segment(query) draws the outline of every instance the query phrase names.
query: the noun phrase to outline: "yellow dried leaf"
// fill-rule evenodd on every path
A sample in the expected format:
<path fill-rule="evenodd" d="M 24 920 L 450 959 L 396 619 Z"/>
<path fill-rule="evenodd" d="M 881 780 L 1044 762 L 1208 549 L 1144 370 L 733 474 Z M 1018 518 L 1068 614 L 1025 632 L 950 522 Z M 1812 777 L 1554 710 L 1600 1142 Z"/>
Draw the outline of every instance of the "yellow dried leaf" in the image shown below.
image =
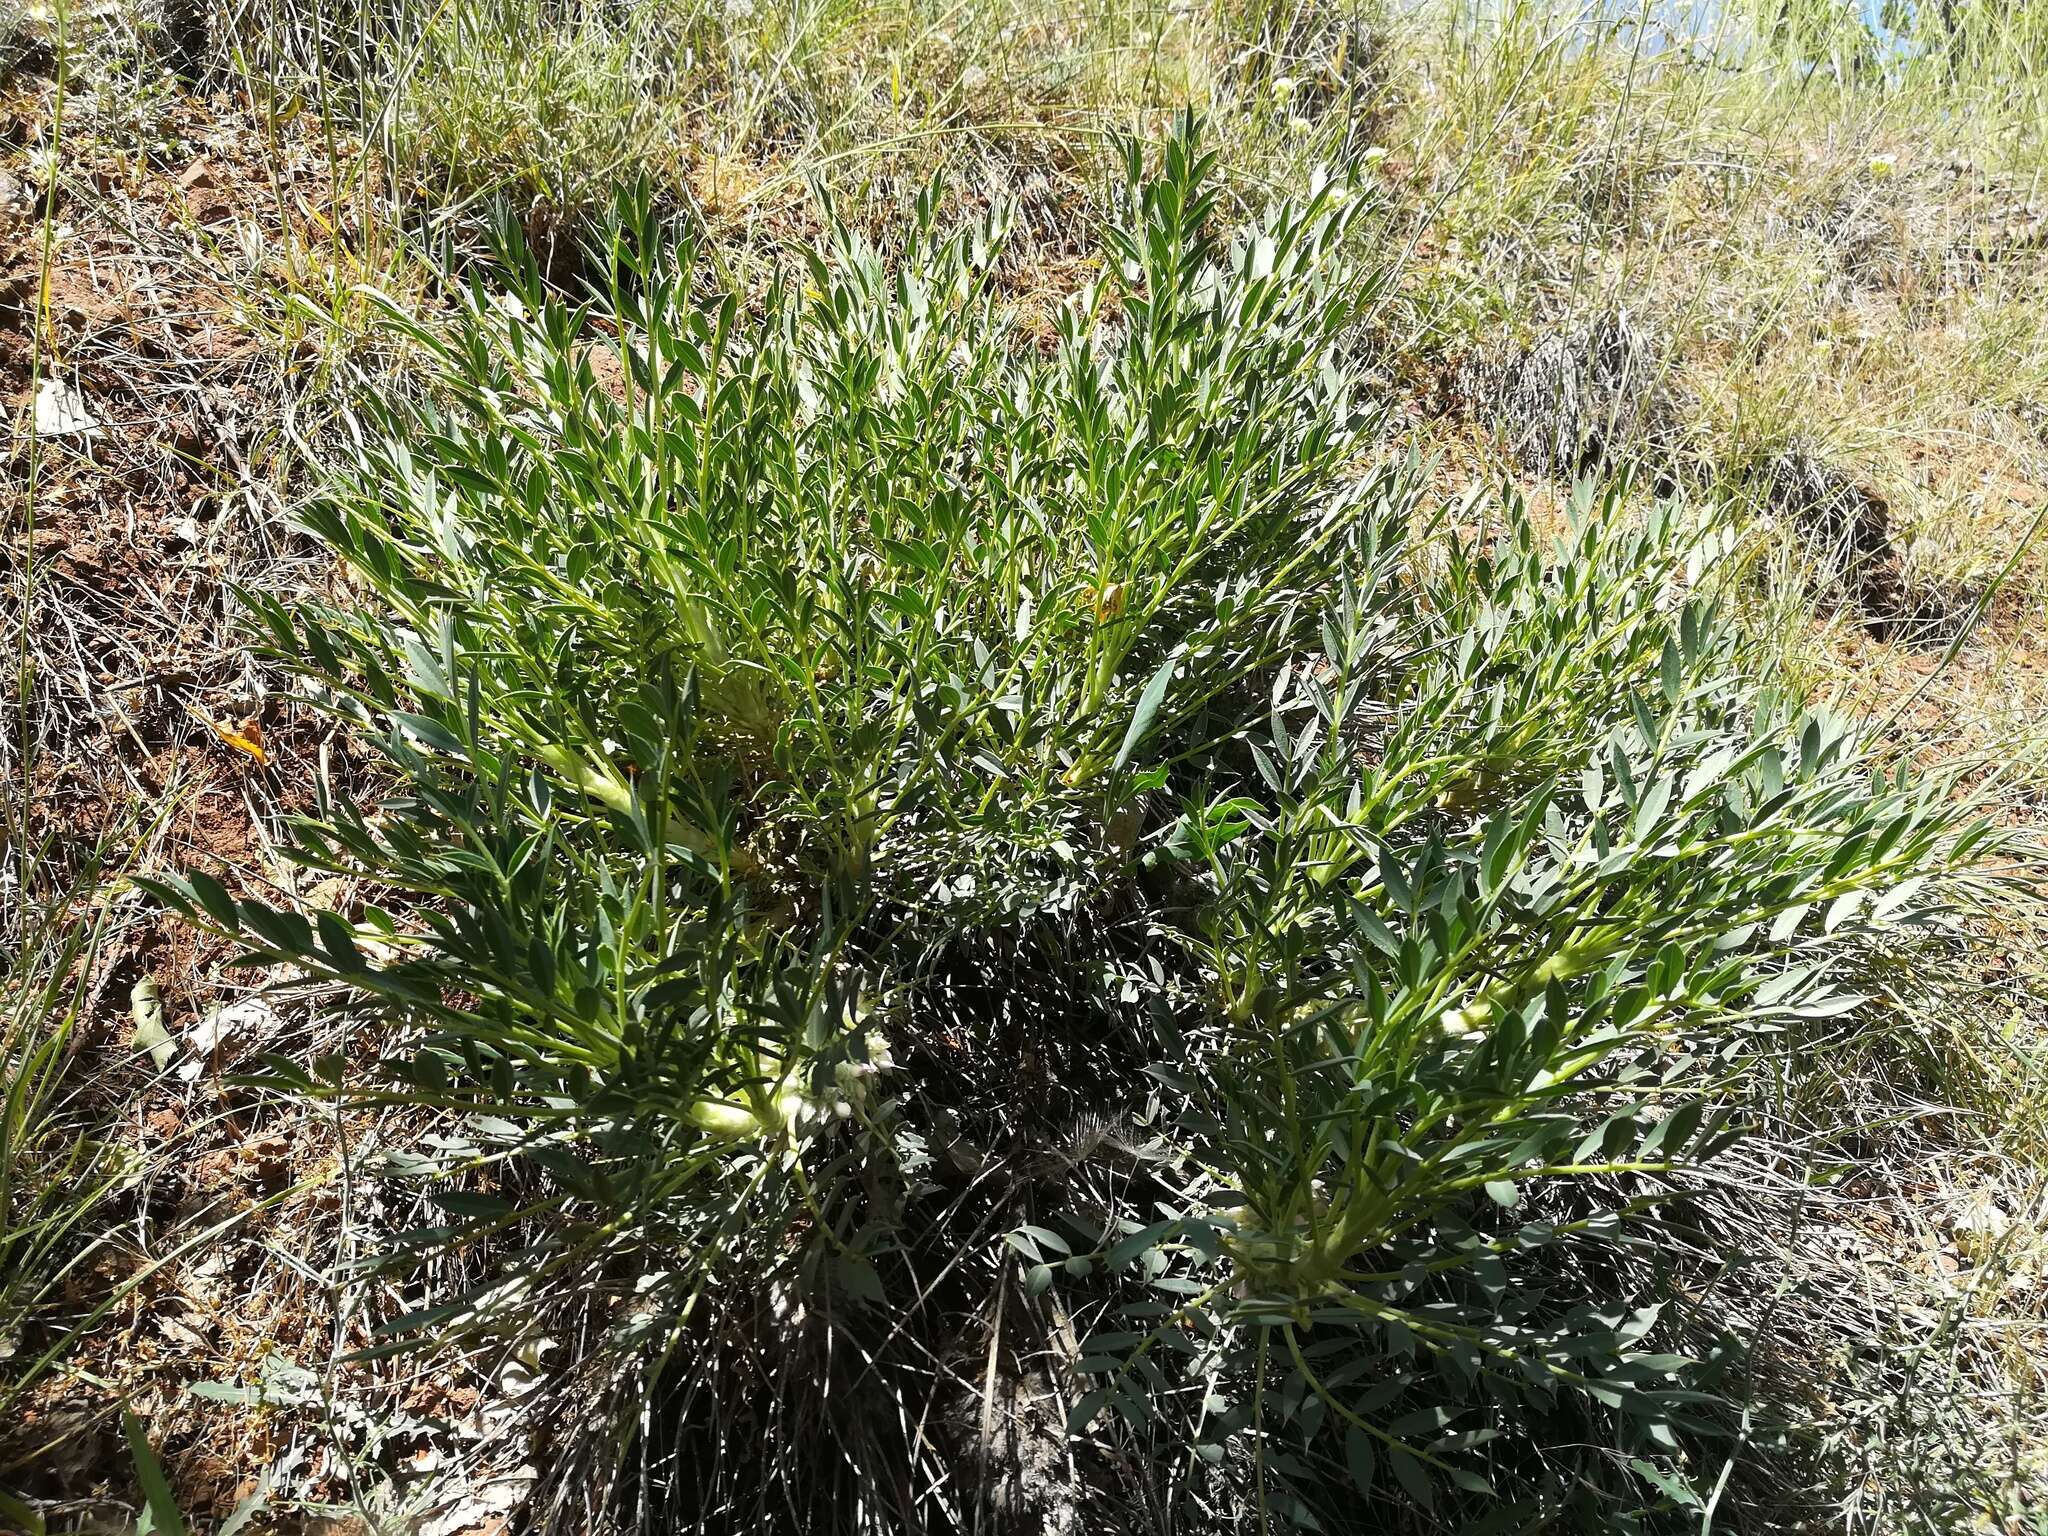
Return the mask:
<path fill-rule="evenodd" d="M 252 715 L 233 725 L 214 721 L 195 709 L 191 711 L 195 719 L 206 725 L 223 743 L 253 759 L 260 766 L 270 763 L 270 755 L 265 744 L 260 718 Z"/>

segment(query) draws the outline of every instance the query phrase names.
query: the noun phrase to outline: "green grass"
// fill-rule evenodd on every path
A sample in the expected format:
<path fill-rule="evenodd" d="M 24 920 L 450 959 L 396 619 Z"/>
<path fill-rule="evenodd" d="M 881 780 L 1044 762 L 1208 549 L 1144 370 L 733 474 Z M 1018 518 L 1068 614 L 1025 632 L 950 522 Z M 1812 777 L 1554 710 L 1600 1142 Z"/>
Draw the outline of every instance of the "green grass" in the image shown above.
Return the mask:
<path fill-rule="evenodd" d="M 1957 7 L 1965 66 L 1936 46 L 1879 76 L 1844 77 L 1813 51 L 1757 52 L 1742 8 L 1727 8 L 1709 35 L 1740 67 L 1710 66 L 1645 49 L 1627 29 L 1589 48 L 1569 6 L 1440 7 L 1444 30 L 1394 29 L 1400 78 L 1423 83 L 1397 97 L 1396 142 L 1411 151 L 1431 222 L 1400 346 L 1453 363 L 1467 351 L 1518 346 L 1623 308 L 1652 341 L 1660 381 L 1689 417 L 1680 443 L 1655 445 L 1663 461 L 1708 489 L 1722 486 L 1745 465 L 1802 437 L 1890 500 L 1900 535 L 1944 581 L 1976 580 L 2026 525 L 1969 526 L 1964 507 L 1983 476 L 2027 460 L 2044 353 L 2042 264 L 2019 232 L 2040 173 L 2041 42 L 2025 9 Z M 1935 442 L 1945 462 L 1930 480 L 1921 467 Z"/>
<path fill-rule="evenodd" d="M 80 1060 L 80 1033 L 89 988 L 112 915 L 89 909 L 103 875 L 97 864 L 87 864 L 71 888 L 43 894 L 38 909 L 15 914 L 16 948 L 0 978 L 0 1276 L 0 1362 L 0 1412 L 15 1413 L 28 1391 L 60 1361 L 82 1321 L 91 1321 L 93 1287 L 74 1282 L 108 1231 L 107 1203 L 130 1173 L 133 1161 L 113 1140 L 108 1108 Z"/>

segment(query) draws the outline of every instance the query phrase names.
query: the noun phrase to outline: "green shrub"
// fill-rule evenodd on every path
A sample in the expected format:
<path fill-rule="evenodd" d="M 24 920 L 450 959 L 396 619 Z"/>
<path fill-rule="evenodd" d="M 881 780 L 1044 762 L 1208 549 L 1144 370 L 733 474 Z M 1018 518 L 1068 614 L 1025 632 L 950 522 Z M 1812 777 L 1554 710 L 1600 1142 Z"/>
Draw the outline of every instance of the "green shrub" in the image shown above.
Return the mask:
<path fill-rule="evenodd" d="M 430 1332 L 520 1351 L 560 1339 L 549 1518 L 567 1523 L 595 1468 L 641 1514 L 705 1528 L 947 1529 L 985 1501 L 1052 1526 L 1148 1509 L 1201 1528 L 1272 1519 L 1345 1530 L 1455 1500 L 1506 1525 L 1569 1506 L 1613 1529 L 1683 1509 L 1718 1408 L 1670 1339 L 1717 1341 L 1710 1324 L 1668 1314 L 1657 1213 L 1733 1134 L 1717 1109 L 1760 1063 L 1781 1071 L 1802 1019 L 1856 1008 L 1856 971 L 1880 950 L 1935 942 L 1985 836 L 1933 785 L 1875 772 L 1858 731 L 1757 694 L 1712 600 L 1717 546 L 1661 506 L 1632 521 L 1621 491 L 1582 500 L 1573 537 L 1546 552 L 1514 501 L 1466 506 L 1499 536 L 1456 538 L 1428 515 L 1413 465 L 1361 470 L 1386 425 L 1344 364 L 1346 327 L 1383 279 L 1355 256 L 1357 201 L 1331 182 L 1222 245 L 1212 164 L 1184 129 L 1150 180 L 1132 151 L 1123 213 L 1048 356 L 1009 330 L 992 288 L 1001 216 L 946 234 L 928 197 L 894 262 L 838 227 L 803 285 L 750 304 L 705 288 L 688 235 L 668 239 L 629 200 L 601 256 L 602 302 L 568 308 L 512 255 L 506 293 L 474 285 L 454 336 L 396 317 L 432 361 L 428 403 L 368 407 L 347 463 L 306 519 L 375 600 L 345 611 L 250 600 L 275 652 L 387 755 L 404 791 L 374 812 L 327 800 L 296 831 L 303 863 L 364 876 L 377 900 L 351 917 L 240 901 L 196 874 L 162 896 L 347 996 L 376 1026 L 377 1067 L 327 1061 L 299 1086 L 440 1106 L 457 1129 L 406 1160 L 448 1214 L 400 1242 L 399 1264 L 454 1246 L 483 1278 L 458 1295 L 400 1268 L 415 1309 L 390 1320 L 391 1348 Z"/>

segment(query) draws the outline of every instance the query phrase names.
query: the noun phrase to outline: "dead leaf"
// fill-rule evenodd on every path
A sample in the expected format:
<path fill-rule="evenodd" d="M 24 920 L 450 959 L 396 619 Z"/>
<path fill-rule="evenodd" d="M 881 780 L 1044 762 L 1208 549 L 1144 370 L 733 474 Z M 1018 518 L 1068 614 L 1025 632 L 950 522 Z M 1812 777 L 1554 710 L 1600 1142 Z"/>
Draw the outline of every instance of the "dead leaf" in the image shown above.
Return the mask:
<path fill-rule="evenodd" d="M 97 432 L 99 424 L 92 415 L 82 394 L 76 389 L 58 380 L 45 380 L 39 388 L 33 406 L 34 429 L 38 437 L 71 435 L 90 436 Z"/>
<path fill-rule="evenodd" d="M 305 905 L 313 908 L 341 913 L 349 895 L 349 882 L 341 877 L 330 877 L 318 881 L 305 892 L 302 898 Z"/>
<path fill-rule="evenodd" d="M 194 1056 L 179 1066 L 179 1077 L 187 1082 L 196 1080 L 209 1062 L 223 1062 L 242 1053 L 255 1041 L 273 1036 L 279 1027 L 279 1019 L 274 1009 L 262 998 L 249 998 L 212 1010 L 185 1032 L 185 1043 Z"/>
<path fill-rule="evenodd" d="M 271 1191 L 283 1188 L 290 1180 L 290 1143 L 282 1136 L 273 1132 L 244 1143 L 236 1149 L 245 1177 L 252 1178 L 259 1187 Z"/>
<path fill-rule="evenodd" d="M 176 1055 L 176 1046 L 165 1028 L 163 1005 L 159 986 L 153 978 L 145 976 L 135 984 L 131 991 L 132 1042 L 137 1048 L 148 1052 L 159 1070 L 167 1069 Z"/>
<path fill-rule="evenodd" d="M 265 745 L 263 730 L 259 716 L 248 716 L 231 726 L 211 719 L 195 707 L 189 710 L 196 720 L 205 725 L 225 744 L 251 758 L 260 766 L 270 763 L 270 755 Z"/>

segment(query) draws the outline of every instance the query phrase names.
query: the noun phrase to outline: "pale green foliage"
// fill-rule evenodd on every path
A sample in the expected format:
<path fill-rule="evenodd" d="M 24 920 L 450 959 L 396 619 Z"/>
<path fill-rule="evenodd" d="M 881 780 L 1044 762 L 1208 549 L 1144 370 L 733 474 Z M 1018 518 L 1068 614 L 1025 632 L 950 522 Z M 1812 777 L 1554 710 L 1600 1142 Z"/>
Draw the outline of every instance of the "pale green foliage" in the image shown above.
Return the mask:
<path fill-rule="evenodd" d="M 438 9 L 420 36 L 413 83 L 395 89 L 394 168 L 445 208 L 477 194 L 494 193 L 557 218 L 604 204 L 614 183 L 639 175 L 678 181 L 691 103 L 690 79 L 723 60 L 724 40 L 705 14 L 686 7 L 637 7 L 622 17 L 601 6 L 558 18 L 530 0 L 469 0 Z"/>

